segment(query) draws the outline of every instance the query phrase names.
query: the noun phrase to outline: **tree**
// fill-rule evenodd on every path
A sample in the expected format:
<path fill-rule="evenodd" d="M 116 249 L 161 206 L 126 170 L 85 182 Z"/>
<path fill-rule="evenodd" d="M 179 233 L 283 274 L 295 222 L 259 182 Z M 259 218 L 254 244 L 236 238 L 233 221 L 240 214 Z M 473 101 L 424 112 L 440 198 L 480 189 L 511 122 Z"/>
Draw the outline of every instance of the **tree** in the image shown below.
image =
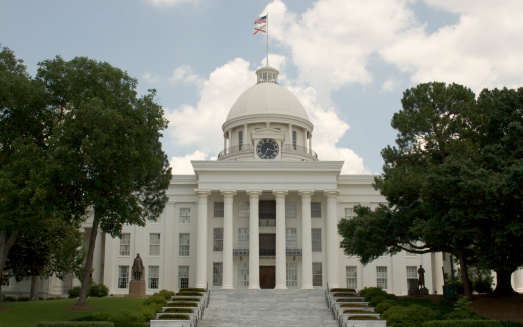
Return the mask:
<path fill-rule="evenodd" d="M 69 61 L 58 58 L 41 62 L 36 79 L 45 84 L 46 90 L 50 95 L 52 109 L 59 114 L 60 120 L 51 141 L 52 161 L 58 163 L 52 177 L 59 189 L 72 189 L 72 204 L 93 208 L 94 214 L 80 295 L 77 305 L 84 305 L 88 289 L 89 275 L 92 268 L 95 240 L 99 229 L 113 236 L 120 236 L 123 224 L 145 225 L 146 219 L 155 219 L 162 211 L 167 200 L 165 193 L 171 178 L 171 170 L 160 143 L 161 131 L 167 127 L 162 108 L 154 102 L 155 90 L 150 90 L 146 96 L 138 98 L 135 89 L 138 82 L 122 71 L 106 63 L 79 57 Z"/>

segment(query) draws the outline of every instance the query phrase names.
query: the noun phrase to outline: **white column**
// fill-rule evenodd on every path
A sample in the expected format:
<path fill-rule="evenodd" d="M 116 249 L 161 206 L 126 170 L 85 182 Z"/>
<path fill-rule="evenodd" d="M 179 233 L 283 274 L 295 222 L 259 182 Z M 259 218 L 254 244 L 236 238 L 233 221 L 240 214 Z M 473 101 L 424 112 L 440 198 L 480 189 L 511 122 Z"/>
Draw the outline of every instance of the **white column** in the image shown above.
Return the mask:
<path fill-rule="evenodd" d="M 243 144 L 246 145 L 251 143 L 246 141 L 251 139 L 247 137 L 248 129 L 248 124 L 244 124 L 243 127 L 244 127 L 243 138 Z"/>
<path fill-rule="evenodd" d="M 292 124 L 288 124 L 288 131 L 289 129 L 288 136 L 288 141 L 285 143 L 292 145 L 292 126 L 293 126 Z"/>
<path fill-rule="evenodd" d="M 233 239 L 234 235 L 233 230 L 233 197 L 237 192 L 234 190 L 222 190 L 221 193 L 224 197 L 224 217 L 223 250 L 223 270 L 222 289 L 233 289 Z"/>
<path fill-rule="evenodd" d="M 338 190 L 325 190 L 324 193 L 327 198 L 327 223 L 326 221 L 327 229 L 326 233 L 327 243 L 327 281 L 330 289 L 339 287 L 339 280 L 338 257 L 339 245 L 337 227 L 338 220 L 337 215 L 337 196 L 339 192 Z"/>
<path fill-rule="evenodd" d="M 285 197 L 289 191 L 283 190 L 274 190 L 273 193 L 276 198 L 276 282 L 275 289 L 287 289 L 286 284 L 286 260 L 285 219 Z"/>
<path fill-rule="evenodd" d="M 249 289 L 260 289 L 259 276 L 259 196 L 262 194 L 262 190 L 246 190 L 247 194 L 249 195 L 250 201 L 249 240 Z"/>
<path fill-rule="evenodd" d="M 197 235 L 197 263 L 196 267 L 197 271 L 196 276 L 196 288 L 207 288 L 207 221 L 208 217 L 207 216 L 208 212 L 207 208 L 208 202 L 208 197 L 211 192 L 207 190 L 196 189 L 195 192 L 198 196 L 198 212 Z"/>
<path fill-rule="evenodd" d="M 224 151 L 224 155 L 227 154 L 227 133 L 224 133 L 223 136 L 223 141 L 224 141 L 223 145 Z"/>
<path fill-rule="evenodd" d="M 309 150 L 312 150 L 312 133 L 310 133 L 309 136 Z M 311 152 L 312 151 L 309 151 L 309 155 Z"/>
<path fill-rule="evenodd" d="M 312 266 L 312 243 L 311 220 L 311 197 L 314 192 L 313 190 L 300 190 L 299 193 L 301 195 L 302 209 L 302 289 L 313 289 Z"/>
<path fill-rule="evenodd" d="M 165 228 L 164 233 L 160 239 L 165 243 L 161 250 L 163 255 L 163 270 L 161 273 L 160 279 L 162 282 L 159 286 L 163 289 L 175 289 L 176 284 L 174 278 L 173 268 L 173 264 L 175 259 L 172 251 L 174 248 L 174 243 L 175 237 L 171 237 L 175 234 L 175 222 L 174 224 L 175 216 L 175 202 L 167 202 L 165 209 L 165 215 L 160 219 L 164 219 L 165 223 Z"/>
<path fill-rule="evenodd" d="M 307 129 L 304 128 L 303 131 L 304 132 L 303 145 L 304 148 L 307 148 L 308 138 L 308 133 Z"/>

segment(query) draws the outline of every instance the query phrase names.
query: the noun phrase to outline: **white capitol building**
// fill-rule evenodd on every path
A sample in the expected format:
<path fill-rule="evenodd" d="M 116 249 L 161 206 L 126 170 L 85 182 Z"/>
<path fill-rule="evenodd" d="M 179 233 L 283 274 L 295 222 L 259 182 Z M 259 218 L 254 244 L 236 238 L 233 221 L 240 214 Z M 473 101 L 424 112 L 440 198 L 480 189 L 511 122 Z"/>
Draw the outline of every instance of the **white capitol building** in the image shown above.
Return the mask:
<path fill-rule="evenodd" d="M 359 204 L 373 208 L 387 201 L 372 187 L 374 175 L 341 175 L 343 161 L 321 161 L 313 150 L 313 126 L 305 109 L 293 94 L 278 84 L 278 71 L 270 66 L 257 70 L 257 84 L 248 89 L 236 100 L 222 126 L 224 149 L 215 161 L 191 161 L 195 175 L 174 175 L 167 191 L 169 200 L 158 221 L 149 221 L 145 227 L 124 226 L 121 239 L 102 234 L 98 235 L 95 252 L 93 280 L 108 286 L 112 295 L 128 295 L 134 257 L 139 252 L 144 263 L 147 295 L 163 289 L 174 290 L 184 287 L 208 287 L 212 289 L 302 289 L 344 287 L 360 289 L 364 287 L 379 286 L 391 293 L 407 295 L 407 279 L 418 278 L 417 269 L 421 264 L 425 270 L 425 285 L 431 293 L 442 294 L 443 277 L 442 268 L 450 274 L 450 258 L 448 254 L 437 253 L 424 255 L 402 252 L 393 256 L 384 256 L 363 267 L 357 257 L 346 256 L 339 246 L 341 239 L 336 230 L 340 218 L 354 216 L 353 207 Z M 62 282 L 55 277 L 40 282 L 40 294 L 58 295 L 79 282 L 70 278 Z M 4 277 L 2 290 L 6 295 L 27 292 L 29 284 Z M 513 274 L 514 288 L 523 293 L 523 273 Z M 86 247 L 92 222 L 88 220 L 84 225 Z"/>

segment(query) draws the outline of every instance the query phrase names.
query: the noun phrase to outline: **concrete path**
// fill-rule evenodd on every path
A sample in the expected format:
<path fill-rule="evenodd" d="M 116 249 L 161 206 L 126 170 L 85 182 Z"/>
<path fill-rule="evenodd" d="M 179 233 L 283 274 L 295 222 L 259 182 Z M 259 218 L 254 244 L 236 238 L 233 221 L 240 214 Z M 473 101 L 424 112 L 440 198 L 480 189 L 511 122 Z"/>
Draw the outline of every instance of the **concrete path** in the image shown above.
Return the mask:
<path fill-rule="evenodd" d="M 277 327 L 338 327 L 337 321 L 333 318 L 331 310 L 327 308 L 324 295 L 324 290 L 265 290 L 212 290 L 208 308 L 204 312 L 203 319 L 198 322 L 198 327 L 246 327 L 250 326 Z"/>

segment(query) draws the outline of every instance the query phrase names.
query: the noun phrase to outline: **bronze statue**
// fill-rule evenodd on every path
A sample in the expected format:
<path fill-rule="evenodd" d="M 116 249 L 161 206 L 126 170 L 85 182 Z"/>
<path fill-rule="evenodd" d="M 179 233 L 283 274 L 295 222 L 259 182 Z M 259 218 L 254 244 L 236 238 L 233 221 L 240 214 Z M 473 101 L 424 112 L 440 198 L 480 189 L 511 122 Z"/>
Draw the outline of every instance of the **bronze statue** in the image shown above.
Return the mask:
<path fill-rule="evenodd" d="M 134 260 L 134 262 L 132 268 L 132 272 L 134 276 L 134 280 L 141 280 L 141 276 L 142 272 L 144 269 L 143 260 L 142 262 L 139 252 Z"/>
<path fill-rule="evenodd" d="M 425 288 L 425 282 L 424 275 L 425 271 L 422 267 L 422 265 L 421 264 L 418 270 L 418 274 L 419 276 L 418 283 L 420 288 Z"/>

